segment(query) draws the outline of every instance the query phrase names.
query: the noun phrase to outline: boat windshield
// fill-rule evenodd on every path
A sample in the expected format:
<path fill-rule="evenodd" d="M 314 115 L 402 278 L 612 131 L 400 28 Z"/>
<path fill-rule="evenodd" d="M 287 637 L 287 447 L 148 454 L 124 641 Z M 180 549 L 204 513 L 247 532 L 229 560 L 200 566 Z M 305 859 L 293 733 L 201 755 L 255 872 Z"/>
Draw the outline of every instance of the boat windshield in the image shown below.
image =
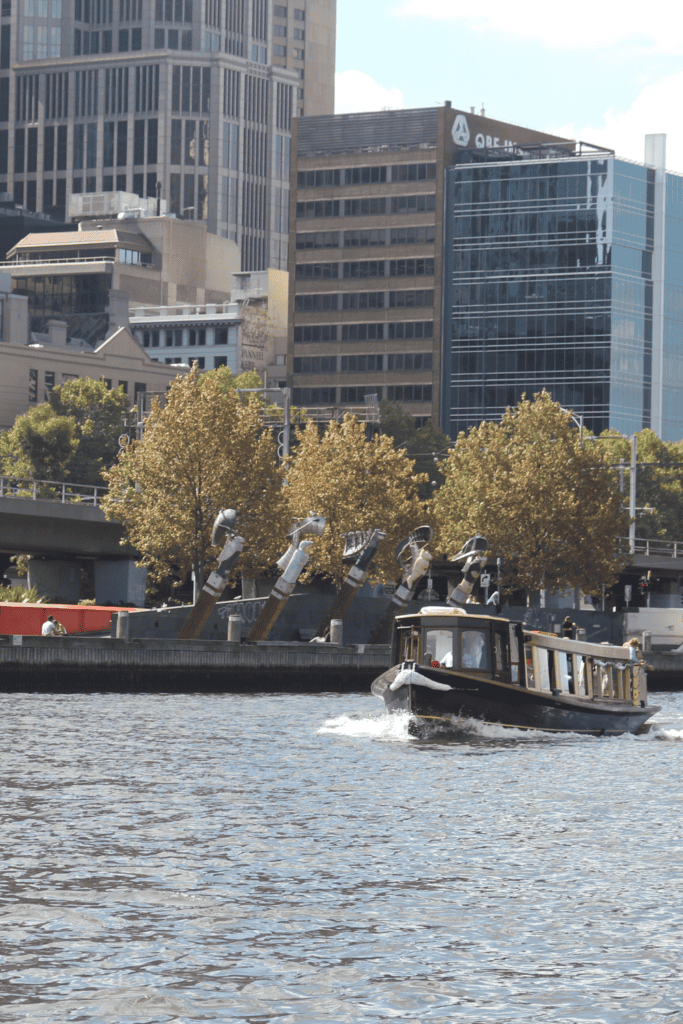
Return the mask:
<path fill-rule="evenodd" d="M 449 629 L 429 629 L 425 631 L 424 654 L 425 663 L 430 664 L 437 662 L 442 667 L 453 668 L 453 631 Z"/>
<path fill-rule="evenodd" d="M 460 633 L 461 649 L 461 664 L 462 668 L 478 669 L 488 671 L 490 668 L 489 663 L 487 639 L 487 632 L 480 629 L 462 629 Z"/>
<path fill-rule="evenodd" d="M 465 629 L 427 628 L 423 634 L 423 663 L 436 667 L 476 669 L 490 672 L 490 659 L 489 655 L 488 630 L 469 628 Z M 500 662 L 499 669 L 507 671 L 507 658 L 502 649 L 498 652 Z"/>

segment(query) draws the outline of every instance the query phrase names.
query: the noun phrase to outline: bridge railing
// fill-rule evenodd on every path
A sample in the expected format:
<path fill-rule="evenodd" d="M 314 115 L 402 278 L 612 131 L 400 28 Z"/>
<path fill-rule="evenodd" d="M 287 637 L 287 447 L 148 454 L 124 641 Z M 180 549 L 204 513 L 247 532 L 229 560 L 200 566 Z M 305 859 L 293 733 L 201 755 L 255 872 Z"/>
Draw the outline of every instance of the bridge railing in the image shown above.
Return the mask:
<path fill-rule="evenodd" d="M 39 500 L 52 500 L 64 503 L 83 503 L 99 507 L 102 497 L 109 491 L 106 486 L 95 486 L 66 482 L 49 481 L 7 476 L 0 476 L 0 497 Z"/>
<path fill-rule="evenodd" d="M 635 538 L 633 553 L 674 558 L 683 557 L 683 541 L 672 541 L 657 539 Z M 630 550 L 630 543 L 629 538 L 620 537 L 619 540 L 621 549 L 627 554 Z"/>

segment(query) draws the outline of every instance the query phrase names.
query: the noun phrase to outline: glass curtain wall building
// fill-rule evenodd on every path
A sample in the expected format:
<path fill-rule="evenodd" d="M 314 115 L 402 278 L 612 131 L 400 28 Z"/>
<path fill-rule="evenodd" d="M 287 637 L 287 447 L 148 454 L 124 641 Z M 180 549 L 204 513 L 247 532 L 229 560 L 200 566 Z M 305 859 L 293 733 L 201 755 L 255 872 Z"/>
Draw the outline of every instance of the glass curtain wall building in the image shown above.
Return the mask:
<path fill-rule="evenodd" d="M 526 393 L 529 397 L 544 388 L 595 432 L 611 427 L 628 434 L 649 426 L 670 440 L 683 437 L 681 323 L 681 179 L 656 166 L 644 166 L 580 144 L 566 147 L 549 146 L 471 151 L 447 171 L 444 346 L 442 426 L 452 437 L 484 420 L 497 420 Z"/>

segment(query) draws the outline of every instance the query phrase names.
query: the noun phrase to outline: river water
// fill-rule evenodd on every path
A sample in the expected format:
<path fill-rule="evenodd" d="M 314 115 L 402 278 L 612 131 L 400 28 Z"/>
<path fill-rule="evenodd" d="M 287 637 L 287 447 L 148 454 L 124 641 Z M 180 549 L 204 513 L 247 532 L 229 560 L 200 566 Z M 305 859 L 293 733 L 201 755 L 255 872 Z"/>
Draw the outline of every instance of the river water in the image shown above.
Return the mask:
<path fill-rule="evenodd" d="M 1 695 L 2 863 L 0 869 L 0 1020 L 16 1022 L 248 1022 L 254 1024 L 517 1022 L 683 1023 L 682 817 L 683 694 L 654 695 L 663 708 L 647 736 L 603 739 L 470 729 L 448 743 L 409 739 L 406 720 L 386 716 L 380 703 L 366 695 Z"/>

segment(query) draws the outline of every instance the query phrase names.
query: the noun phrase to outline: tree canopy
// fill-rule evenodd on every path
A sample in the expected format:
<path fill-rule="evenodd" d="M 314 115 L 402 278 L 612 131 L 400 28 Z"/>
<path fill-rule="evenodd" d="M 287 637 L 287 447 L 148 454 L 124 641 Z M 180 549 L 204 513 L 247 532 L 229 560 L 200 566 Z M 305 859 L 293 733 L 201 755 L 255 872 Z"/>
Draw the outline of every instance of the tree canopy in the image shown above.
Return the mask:
<path fill-rule="evenodd" d="M 602 582 L 611 585 L 624 562 L 618 552 L 617 537 L 627 535 L 629 521 L 603 444 L 579 443 L 579 432 L 572 425 L 571 416 L 543 390 L 531 400 L 523 399 L 515 409 L 508 409 L 500 423 L 485 422 L 465 435 L 461 433 L 442 466 L 446 481 L 431 503 L 443 546 L 452 554 L 476 531 L 488 538 L 491 555 L 503 558 L 503 588 L 554 591 L 576 586 L 589 593 L 598 592 Z"/>
<path fill-rule="evenodd" d="M 390 436 L 378 435 L 367 441 L 364 425 L 348 414 L 341 423 L 331 422 L 322 437 L 316 425 L 311 421 L 297 432 L 297 444 L 293 458 L 287 470 L 287 498 L 292 517 L 302 517 L 312 512 L 327 517 L 327 527 L 322 537 L 315 539 L 306 576 L 321 572 L 339 583 L 349 571 L 342 563 L 343 543 L 342 535 L 352 531 L 376 528 L 388 533 L 371 568 L 370 579 L 394 580 L 398 574 L 393 553 L 399 540 L 425 521 L 425 509 L 417 490 L 426 478 L 414 472 L 414 464 L 404 451 L 394 449 Z"/>
<path fill-rule="evenodd" d="M 651 429 L 645 429 L 636 434 L 637 469 L 636 478 L 636 536 L 646 538 L 663 538 L 671 540 L 683 540 L 683 443 L 663 442 Z M 620 484 L 623 478 L 623 501 L 627 506 L 629 501 L 631 444 L 629 439 L 613 431 L 605 431 L 600 436 L 598 443 L 604 450 L 605 456 L 612 464 L 615 477 Z M 621 461 L 623 468 L 618 467 Z"/>
<path fill-rule="evenodd" d="M 163 408 L 156 399 L 146 422 L 142 440 L 131 443 L 106 475 L 111 491 L 102 506 L 109 517 L 123 522 L 129 542 L 139 551 L 153 581 L 162 582 L 171 578 L 179 587 L 193 568 L 201 585 L 220 550 L 211 546 L 211 530 L 218 511 L 229 506 L 238 512 L 238 528 L 246 542 L 237 570 L 251 576 L 270 565 L 280 555 L 288 523 L 282 488 L 282 471 L 276 466 L 274 444 L 270 433 L 263 428 L 259 404 L 250 396 L 238 396 L 233 389 L 224 389 L 214 377 L 199 374 L 196 363 L 190 373 L 172 383 Z"/>
<path fill-rule="evenodd" d="M 40 404 L 17 418 L 13 426 L 0 435 L 0 457 L 4 474 L 43 480 L 70 481 L 83 484 L 103 485 L 102 470 L 112 465 L 117 455 L 122 415 L 129 403 L 121 388 L 111 390 L 103 380 L 97 381 L 88 378 L 71 380 L 53 389 L 47 402 Z"/>
<path fill-rule="evenodd" d="M 420 490 L 424 498 L 431 494 L 432 481 L 438 487 L 444 482 L 438 464 L 452 444 L 450 438 L 430 421 L 418 428 L 414 417 L 408 413 L 398 404 L 382 401 L 380 405 L 381 425 L 382 433 L 390 436 L 395 447 L 404 449 L 407 455 L 414 460 L 416 470 L 427 475 L 428 481 Z"/>

